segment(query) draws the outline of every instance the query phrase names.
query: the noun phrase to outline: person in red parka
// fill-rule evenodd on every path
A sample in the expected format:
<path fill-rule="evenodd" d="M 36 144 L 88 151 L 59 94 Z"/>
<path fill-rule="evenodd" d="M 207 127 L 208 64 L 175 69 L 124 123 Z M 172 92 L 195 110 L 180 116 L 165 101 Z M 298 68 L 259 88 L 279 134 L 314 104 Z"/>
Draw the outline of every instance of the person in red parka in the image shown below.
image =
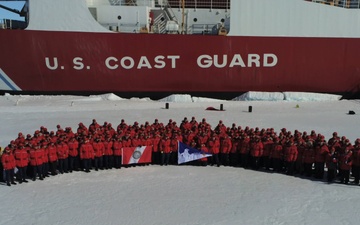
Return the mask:
<path fill-rule="evenodd" d="M 81 145 L 80 150 L 80 158 L 82 161 L 85 172 L 90 172 L 91 161 L 94 156 L 94 150 L 92 144 L 90 144 L 89 139 L 85 139 L 84 143 Z"/>
<path fill-rule="evenodd" d="M 327 179 L 328 183 L 329 183 L 333 182 L 334 178 L 335 178 L 337 173 L 338 157 L 338 152 L 335 151 L 335 148 L 332 147 L 326 158 L 326 166 L 328 170 L 327 173 Z"/>
<path fill-rule="evenodd" d="M 11 186 L 11 184 L 17 185 L 16 184 L 16 182 L 14 180 L 14 170 L 16 166 L 16 164 L 14 156 L 12 153 L 11 149 L 7 147 L 4 152 L 1 158 L 1 160 L 5 173 L 7 186 Z"/>
<path fill-rule="evenodd" d="M 304 171 L 306 176 L 311 177 L 312 175 L 312 168 L 315 161 L 315 151 L 313 145 L 314 144 L 310 141 L 308 141 L 305 148 L 302 156 L 302 160 Z"/>
<path fill-rule="evenodd" d="M 57 170 L 56 170 L 58 158 L 57 153 L 57 149 L 54 142 L 51 142 L 48 148 L 48 152 L 49 162 L 50 172 L 53 176 L 57 175 Z"/>
<path fill-rule="evenodd" d="M 232 147 L 232 141 L 230 136 L 226 135 L 224 139 L 221 141 L 220 148 L 220 155 L 221 161 L 224 166 L 229 166 L 230 163 L 229 158 L 230 151 Z"/>
<path fill-rule="evenodd" d="M 250 154 L 252 158 L 252 165 L 253 169 L 258 170 L 260 166 L 259 163 L 259 161 L 262 155 L 263 151 L 263 144 L 260 140 L 260 137 L 256 137 L 254 141 L 250 146 Z"/>
<path fill-rule="evenodd" d="M 69 150 L 68 146 L 63 140 L 59 139 L 57 144 L 56 146 L 57 150 L 58 162 L 58 169 L 61 174 L 66 173 L 68 173 L 68 158 Z"/>
<path fill-rule="evenodd" d="M 42 167 L 43 161 L 44 151 L 41 147 L 40 149 L 40 143 L 37 144 L 36 143 L 30 151 L 30 166 L 32 166 L 32 180 L 35 181 L 37 176 L 39 176 L 39 180 L 43 180 L 43 174 Z"/>
<path fill-rule="evenodd" d="M 160 151 L 159 151 L 161 139 L 159 134 L 154 134 L 153 142 L 152 147 L 153 145 L 152 152 L 153 150 L 152 155 L 152 163 L 155 164 L 160 164 Z"/>
<path fill-rule="evenodd" d="M 171 150 L 171 141 L 167 135 L 165 134 L 161 141 L 160 142 L 161 160 L 161 166 L 165 165 L 166 167 L 169 163 L 170 156 Z"/>
<path fill-rule="evenodd" d="M 341 170 L 341 175 L 340 173 L 341 179 L 341 183 L 348 184 L 349 182 L 350 174 L 350 170 L 352 166 L 352 151 L 348 148 L 346 148 L 344 153 L 341 154 L 339 158 L 339 166 Z"/>
<path fill-rule="evenodd" d="M 240 144 L 240 148 L 239 153 L 240 157 L 241 167 L 246 168 L 248 168 L 248 161 L 250 149 L 250 137 L 248 135 L 244 134 L 242 137 Z"/>
<path fill-rule="evenodd" d="M 295 146 L 293 140 L 288 140 L 287 143 L 287 145 L 284 152 L 284 158 L 286 170 L 286 174 L 289 175 L 293 175 L 294 171 L 295 162 L 296 162 L 298 154 L 298 151 L 296 145 Z"/>
<path fill-rule="evenodd" d="M 203 158 L 202 158 L 199 160 L 200 166 L 204 166 L 206 167 L 208 163 L 208 159 L 209 158 L 205 157 Z M 209 150 L 205 144 L 202 144 L 200 149 L 203 153 L 208 154 L 209 152 Z"/>
<path fill-rule="evenodd" d="M 122 143 L 122 139 L 123 138 L 119 137 L 113 142 L 113 146 L 114 162 L 114 167 L 117 169 L 121 169 L 122 161 L 122 147 L 123 149 Z"/>
<path fill-rule="evenodd" d="M 113 148 L 114 140 L 109 136 L 107 136 L 105 141 L 104 142 L 104 152 L 103 161 L 104 169 L 109 170 L 107 169 L 112 169 L 113 165 L 113 154 L 114 156 Z"/>
<path fill-rule="evenodd" d="M 19 147 L 15 149 L 14 154 L 15 159 L 16 163 L 16 167 L 18 168 L 18 172 L 19 178 L 18 176 L 19 183 L 25 182 L 29 182 L 26 179 L 26 171 L 29 161 L 29 156 L 28 152 L 24 148 L 23 144 L 18 144 Z"/>
<path fill-rule="evenodd" d="M 96 138 L 94 143 L 93 141 L 94 157 L 94 162 L 95 170 L 98 171 L 98 169 L 103 169 L 103 157 L 105 149 L 103 142 L 99 139 L 101 138 Z"/>
<path fill-rule="evenodd" d="M 264 145 L 262 157 L 262 166 L 265 167 L 266 170 L 270 170 L 270 165 L 271 167 L 270 160 L 270 154 L 272 147 L 274 143 L 272 138 L 270 137 L 266 137 L 268 138 L 264 138 L 264 140 L 263 145 Z"/>
<path fill-rule="evenodd" d="M 74 138 L 76 137 L 71 137 L 68 143 L 69 151 L 69 171 L 71 174 L 73 170 L 78 170 L 78 156 L 79 142 Z"/>
<path fill-rule="evenodd" d="M 176 165 L 177 163 L 178 144 L 178 141 L 180 141 L 178 136 L 175 132 L 170 140 L 170 149 L 171 147 L 170 162 L 171 164 Z"/>
<path fill-rule="evenodd" d="M 359 184 L 360 172 L 360 139 L 358 139 L 355 141 L 355 145 L 353 147 L 352 152 L 352 174 L 354 177 L 354 184 L 358 185 Z"/>
<path fill-rule="evenodd" d="M 239 163 L 239 156 L 238 152 L 240 143 L 241 142 L 239 134 L 237 133 L 232 139 L 232 146 L 229 154 L 230 164 L 232 166 L 237 167 Z"/>
<path fill-rule="evenodd" d="M 326 158 L 329 153 L 329 150 L 327 146 L 325 141 L 320 141 L 322 142 L 319 142 L 318 146 L 315 147 L 315 178 L 319 179 L 323 179 L 324 173 L 324 169 Z"/>
<path fill-rule="evenodd" d="M 219 153 L 220 151 L 220 142 L 216 136 L 215 137 L 215 133 L 208 142 L 207 145 L 208 148 L 210 153 L 212 154 L 212 165 L 216 164 L 218 168 L 219 167 L 220 167 Z"/>
<path fill-rule="evenodd" d="M 44 151 L 43 160 L 43 166 L 42 170 L 43 174 L 43 178 L 48 177 L 49 177 L 49 173 L 48 175 L 49 169 L 49 159 L 48 154 L 49 154 L 48 150 L 48 146 L 46 142 L 43 142 L 41 146 L 41 147 Z"/>

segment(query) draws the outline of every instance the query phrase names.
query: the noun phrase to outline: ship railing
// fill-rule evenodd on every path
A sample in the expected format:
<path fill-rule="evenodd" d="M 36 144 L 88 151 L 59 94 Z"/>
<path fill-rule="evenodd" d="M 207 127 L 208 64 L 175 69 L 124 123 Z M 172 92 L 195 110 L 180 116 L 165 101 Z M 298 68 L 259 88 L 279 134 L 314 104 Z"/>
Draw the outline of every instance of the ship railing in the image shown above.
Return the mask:
<path fill-rule="evenodd" d="M 218 31 L 218 24 L 192 24 L 187 31 L 188 34 L 193 34 L 210 35 L 217 35 Z"/>
<path fill-rule="evenodd" d="M 360 9 L 360 0 L 307 0 L 305 1 L 310 1 L 316 3 L 320 3 L 334 6 L 351 9 Z"/>
<path fill-rule="evenodd" d="M 116 32 L 133 33 L 140 33 L 140 31 L 142 27 L 146 27 L 146 24 L 142 24 L 126 23 L 120 23 L 122 24 L 114 23 L 109 23 L 107 24 L 102 25 L 106 27 L 107 27 L 108 30 Z"/>
<path fill-rule="evenodd" d="M 183 1 L 184 1 L 184 4 L 185 8 L 202 9 L 222 9 L 229 10 L 230 8 L 230 2 L 231 0 L 112 0 L 108 0 L 111 5 L 133 6 L 144 6 L 155 7 L 153 6 L 160 7 L 168 5 L 169 5 L 173 8 L 182 8 L 183 4 Z"/>
<path fill-rule="evenodd" d="M 183 1 L 184 1 L 184 6 L 185 8 L 202 9 L 208 9 L 212 10 L 213 9 L 225 9 L 226 11 L 230 9 L 230 1 L 232 0 L 163 0 L 163 1 L 167 1 L 170 6 L 174 8 L 179 8 L 179 9 L 183 7 Z"/>

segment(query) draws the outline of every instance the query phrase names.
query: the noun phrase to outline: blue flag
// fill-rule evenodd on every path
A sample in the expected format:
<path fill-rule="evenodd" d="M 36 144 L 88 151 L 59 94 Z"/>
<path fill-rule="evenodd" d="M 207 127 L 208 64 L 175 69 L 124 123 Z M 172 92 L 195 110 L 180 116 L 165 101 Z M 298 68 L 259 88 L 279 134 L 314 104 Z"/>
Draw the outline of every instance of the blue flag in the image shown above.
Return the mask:
<path fill-rule="evenodd" d="M 193 148 L 181 142 L 178 142 L 178 164 L 186 163 L 187 162 L 196 160 L 211 156 L 213 155 L 211 154 L 205 153 L 204 151 Z"/>

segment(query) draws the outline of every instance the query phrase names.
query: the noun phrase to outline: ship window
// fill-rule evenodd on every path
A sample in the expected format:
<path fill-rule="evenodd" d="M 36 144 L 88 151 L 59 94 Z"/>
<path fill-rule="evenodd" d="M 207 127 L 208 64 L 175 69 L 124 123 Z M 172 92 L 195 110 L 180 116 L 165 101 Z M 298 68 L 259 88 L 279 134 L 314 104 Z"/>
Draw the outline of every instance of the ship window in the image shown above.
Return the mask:
<path fill-rule="evenodd" d="M 196 18 L 194 18 L 193 21 L 196 22 L 199 20 Z"/>

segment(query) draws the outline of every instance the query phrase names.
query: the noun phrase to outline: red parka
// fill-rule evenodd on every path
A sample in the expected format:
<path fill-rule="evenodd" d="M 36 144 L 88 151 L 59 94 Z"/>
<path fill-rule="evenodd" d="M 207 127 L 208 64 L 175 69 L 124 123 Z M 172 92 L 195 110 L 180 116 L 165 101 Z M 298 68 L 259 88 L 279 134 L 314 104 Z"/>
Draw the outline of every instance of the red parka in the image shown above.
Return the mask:
<path fill-rule="evenodd" d="M 274 145 L 272 147 L 270 154 L 270 158 L 279 159 L 283 159 L 284 152 L 283 147 L 280 143 L 274 143 Z"/>
<path fill-rule="evenodd" d="M 113 141 L 109 140 L 105 140 L 107 141 L 104 141 L 104 155 L 109 156 L 113 155 Z"/>
<path fill-rule="evenodd" d="M 41 148 L 37 147 L 37 149 L 31 149 L 30 152 L 30 165 L 33 166 L 38 166 L 43 164 L 43 162 L 44 150 Z"/>
<path fill-rule="evenodd" d="M 166 138 L 161 140 L 160 144 L 160 148 L 161 152 L 166 153 L 170 153 L 171 151 L 171 143 L 170 138 L 169 140 L 166 136 Z"/>
<path fill-rule="evenodd" d="M 102 157 L 104 154 L 105 148 L 103 142 L 99 141 L 95 141 L 93 144 L 94 154 L 95 157 Z"/>
<path fill-rule="evenodd" d="M 297 147 L 294 145 L 290 145 L 285 148 L 284 155 L 284 161 L 289 162 L 295 162 L 297 160 L 298 152 Z"/>
<path fill-rule="evenodd" d="M 15 168 L 16 166 L 16 164 L 14 156 L 10 151 L 5 151 L 2 156 L 1 159 L 1 160 L 4 170 L 11 170 Z"/>
<path fill-rule="evenodd" d="M 329 150 L 327 146 L 328 145 L 323 144 L 322 146 L 317 146 L 315 149 L 315 162 L 324 163 L 326 160 L 326 158 L 329 152 Z"/>
<path fill-rule="evenodd" d="M 19 148 L 15 150 L 15 154 L 14 155 L 16 162 L 16 167 L 24 167 L 28 166 L 29 162 L 29 155 L 27 151 L 23 148 Z"/>
<path fill-rule="evenodd" d="M 350 151 L 348 151 L 340 155 L 339 162 L 339 166 L 341 170 L 350 170 L 352 165 L 352 152 Z"/>
<path fill-rule="evenodd" d="M 48 153 L 49 161 L 52 162 L 56 162 L 58 160 L 57 153 L 57 148 L 53 145 L 55 144 L 51 144 L 48 148 Z"/>
<path fill-rule="evenodd" d="M 311 146 L 312 147 L 308 147 L 310 146 L 306 147 L 303 153 L 302 159 L 303 157 L 303 163 L 310 164 L 314 163 L 315 161 L 315 151 L 313 147 Z"/>
<path fill-rule="evenodd" d="M 263 146 L 262 142 L 258 141 L 253 143 L 252 142 L 250 152 L 251 156 L 256 157 L 261 157 L 263 152 Z"/>
<path fill-rule="evenodd" d="M 210 153 L 213 154 L 219 154 L 220 150 L 220 141 L 216 138 L 212 138 L 208 143 L 208 148 Z"/>
<path fill-rule="evenodd" d="M 231 152 L 230 151 L 232 147 L 232 142 L 230 137 L 229 136 L 225 138 L 221 143 L 220 149 L 221 153 L 227 154 Z"/>
<path fill-rule="evenodd" d="M 67 144 L 65 143 L 60 143 L 56 146 L 57 150 L 57 153 L 58 159 L 67 159 L 69 154 L 69 149 Z"/>
<path fill-rule="evenodd" d="M 92 145 L 87 141 L 87 142 L 81 145 L 80 150 L 80 158 L 83 159 L 92 159 L 94 156 L 94 150 Z"/>
<path fill-rule="evenodd" d="M 119 141 L 114 141 L 113 144 L 113 150 L 114 156 L 121 156 L 122 154 L 122 146 L 123 148 L 122 143 L 119 139 Z"/>
<path fill-rule="evenodd" d="M 79 145 L 78 140 L 77 142 L 74 138 L 72 141 L 71 139 L 68 143 L 69 151 L 69 155 L 73 157 L 79 156 L 78 155 L 78 151 Z"/>

